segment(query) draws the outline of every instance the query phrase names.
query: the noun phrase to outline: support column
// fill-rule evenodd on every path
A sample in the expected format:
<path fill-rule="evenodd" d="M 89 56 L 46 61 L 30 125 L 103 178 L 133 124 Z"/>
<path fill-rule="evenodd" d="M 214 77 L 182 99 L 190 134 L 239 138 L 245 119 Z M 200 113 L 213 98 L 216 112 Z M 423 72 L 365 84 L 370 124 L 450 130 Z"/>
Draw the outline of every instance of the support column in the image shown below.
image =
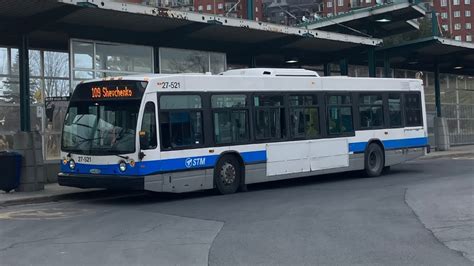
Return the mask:
<path fill-rule="evenodd" d="M 16 133 L 13 140 L 13 149 L 17 152 L 22 155 L 22 162 L 20 178 L 20 184 L 16 191 L 35 191 L 44 189 L 45 178 L 42 148 L 42 142 L 41 135 L 36 131 L 31 131 L 30 116 L 30 107 L 29 68 L 29 43 L 28 36 L 25 32 L 21 37 L 19 45 L 19 59 L 20 97 L 20 119 L 21 131 Z"/>
<path fill-rule="evenodd" d="M 432 36 L 440 36 L 439 29 L 438 20 L 437 15 L 435 10 L 434 9 L 431 13 L 432 17 Z"/>
<path fill-rule="evenodd" d="M 440 86 L 439 68 L 438 59 L 435 59 L 434 74 L 435 96 L 436 112 L 436 116 L 434 119 L 434 129 L 436 150 L 443 151 L 449 150 L 450 146 L 449 131 L 448 124 L 446 118 L 442 117 L 441 99 Z"/>
<path fill-rule="evenodd" d="M 254 20 L 254 3 L 253 1 L 255 0 L 246 0 L 247 2 L 247 19 L 250 20 Z"/>
<path fill-rule="evenodd" d="M 439 73 L 439 66 L 437 58 L 435 61 L 434 70 L 434 79 L 435 95 L 435 99 L 436 111 L 437 117 L 441 117 L 442 115 L 441 103 L 441 99 Z"/>
<path fill-rule="evenodd" d="M 347 76 L 348 74 L 348 60 L 345 58 L 340 60 L 340 74 L 344 76 Z"/>
<path fill-rule="evenodd" d="M 369 77 L 376 77 L 376 64 L 375 49 L 374 47 L 370 47 L 368 51 L 368 63 Z"/>
<path fill-rule="evenodd" d="M 330 63 L 324 63 L 323 68 L 324 66 L 324 76 L 330 76 L 331 74 Z"/>
<path fill-rule="evenodd" d="M 390 64 L 390 57 L 388 53 L 386 51 L 384 54 L 384 77 L 386 78 L 390 78 L 392 77 L 391 73 Z"/>
<path fill-rule="evenodd" d="M 250 66 L 251 68 L 255 68 L 257 67 L 256 56 L 252 56 L 254 55 L 250 56 Z"/>
<path fill-rule="evenodd" d="M 19 65 L 20 97 L 20 125 L 21 131 L 25 132 L 29 132 L 31 130 L 30 115 L 30 103 L 29 73 L 29 68 L 28 37 L 26 34 L 22 34 L 19 49 Z"/>

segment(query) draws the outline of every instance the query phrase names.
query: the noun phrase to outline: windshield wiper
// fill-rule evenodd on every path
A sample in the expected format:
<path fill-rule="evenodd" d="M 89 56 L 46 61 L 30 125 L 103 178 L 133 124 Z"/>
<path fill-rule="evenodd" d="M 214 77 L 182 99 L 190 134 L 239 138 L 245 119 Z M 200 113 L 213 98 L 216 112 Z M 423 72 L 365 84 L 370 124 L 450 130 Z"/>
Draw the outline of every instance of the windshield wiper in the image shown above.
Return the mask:
<path fill-rule="evenodd" d="M 117 156 L 126 160 L 127 160 L 130 158 L 127 156 L 120 155 L 114 154 Z"/>
<path fill-rule="evenodd" d="M 111 154 L 109 155 L 114 155 L 123 159 L 128 160 L 129 158 L 129 156 L 127 156 L 116 154 Z M 118 151 L 114 149 L 105 149 L 107 150 L 103 150 L 108 153 L 114 153 Z"/>

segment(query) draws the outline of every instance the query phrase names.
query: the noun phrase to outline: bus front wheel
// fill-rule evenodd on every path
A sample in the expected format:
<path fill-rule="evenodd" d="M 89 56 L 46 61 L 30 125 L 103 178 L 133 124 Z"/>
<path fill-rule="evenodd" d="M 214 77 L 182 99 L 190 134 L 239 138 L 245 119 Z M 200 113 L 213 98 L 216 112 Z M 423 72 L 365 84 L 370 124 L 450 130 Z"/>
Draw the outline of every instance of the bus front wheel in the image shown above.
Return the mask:
<path fill-rule="evenodd" d="M 372 177 L 380 176 L 384 168 L 385 160 L 384 156 L 384 152 L 380 145 L 376 143 L 371 143 L 368 147 L 368 148 L 365 155 L 365 172 L 367 176 Z"/>
<path fill-rule="evenodd" d="M 241 181 L 241 169 L 238 159 L 231 155 L 224 155 L 219 161 L 214 171 L 214 182 L 218 192 L 221 194 L 231 194 L 236 192 L 240 185 Z"/>

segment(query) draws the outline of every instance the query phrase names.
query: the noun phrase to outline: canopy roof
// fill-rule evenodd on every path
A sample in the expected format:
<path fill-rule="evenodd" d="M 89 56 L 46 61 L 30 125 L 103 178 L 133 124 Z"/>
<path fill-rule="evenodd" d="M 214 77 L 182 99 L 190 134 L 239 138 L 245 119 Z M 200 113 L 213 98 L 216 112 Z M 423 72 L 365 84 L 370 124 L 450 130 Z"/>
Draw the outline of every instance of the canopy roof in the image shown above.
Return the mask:
<path fill-rule="evenodd" d="M 37 0 L 1 0 L 0 5 L 0 45 L 17 45 L 18 36 L 25 32 L 30 35 L 30 46 L 34 48 L 57 49 L 67 50 L 70 38 L 88 39 L 147 45 L 228 52 L 235 55 L 279 54 L 286 53 L 313 54 L 330 53 L 353 49 L 366 49 L 363 47 L 380 45 L 382 41 L 378 39 L 291 27 L 213 15 L 176 11 L 139 5 L 114 2 L 109 0 Z"/>
<path fill-rule="evenodd" d="M 300 27 L 310 29 L 316 29 L 328 31 L 360 35 L 365 34 L 381 38 L 413 30 L 419 30 L 419 24 L 413 19 L 420 18 L 425 16 L 425 9 L 416 4 L 417 1 L 403 0 L 391 1 L 385 4 L 381 4 L 371 7 L 357 9 L 338 15 L 324 18 L 310 22 L 301 24 Z"/>
<path fill-rule="evenodd" d="M 390 58 L 390 62 L 392 67 L 408 69 L 425 70 L 433 70 L 436 62 L 437 62 L 441 72 L 446 73 L 450 73 L 474 75 L 474 43 L 464 42 L 438 37 L 430 37 L 388 47 L 378 48 L 376 53 L 387 53 Z"/>

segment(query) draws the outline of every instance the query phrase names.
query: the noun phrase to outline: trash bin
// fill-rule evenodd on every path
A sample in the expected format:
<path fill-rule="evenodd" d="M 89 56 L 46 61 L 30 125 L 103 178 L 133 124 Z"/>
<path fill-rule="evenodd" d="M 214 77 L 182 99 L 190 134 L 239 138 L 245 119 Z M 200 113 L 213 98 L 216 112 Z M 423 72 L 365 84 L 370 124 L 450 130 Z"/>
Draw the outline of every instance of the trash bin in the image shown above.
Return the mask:
<path fill-rule="evenodd" d="M 22 158 L 21 154 L 14 152 L 0 151 L 0 189 L 8 193 L 12 190 L 18 187 L 20 183 L 21 163 Z"/>

